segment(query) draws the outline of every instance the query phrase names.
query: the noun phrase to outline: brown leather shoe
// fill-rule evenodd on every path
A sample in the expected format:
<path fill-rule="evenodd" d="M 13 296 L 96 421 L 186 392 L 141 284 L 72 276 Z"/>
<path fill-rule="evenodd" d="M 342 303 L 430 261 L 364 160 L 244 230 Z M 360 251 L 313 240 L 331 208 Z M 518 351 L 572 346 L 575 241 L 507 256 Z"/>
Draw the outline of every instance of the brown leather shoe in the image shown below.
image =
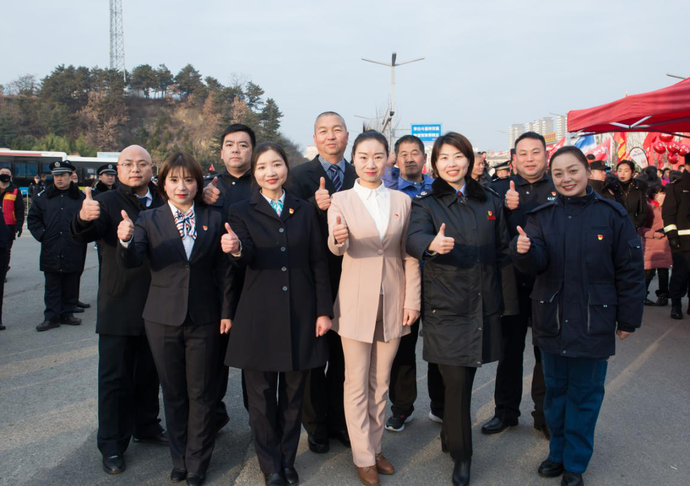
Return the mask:
<path fill-rule="evenodd" d="M 376 469 L 379 474 L 387 475 L 391 475 L 395 473 L 395 468 L 389 460 L 384 457 L 382 453 L 378 453 L 380 454 L 376 454 Z"/>
<path fill-rule="evenodd" d="M 375 466 L 369 466 L 367 467 L 357 467 L 357 469 L 361 483 L 367 486 L 380 486 L 380 481 L 379 476 Z"/>

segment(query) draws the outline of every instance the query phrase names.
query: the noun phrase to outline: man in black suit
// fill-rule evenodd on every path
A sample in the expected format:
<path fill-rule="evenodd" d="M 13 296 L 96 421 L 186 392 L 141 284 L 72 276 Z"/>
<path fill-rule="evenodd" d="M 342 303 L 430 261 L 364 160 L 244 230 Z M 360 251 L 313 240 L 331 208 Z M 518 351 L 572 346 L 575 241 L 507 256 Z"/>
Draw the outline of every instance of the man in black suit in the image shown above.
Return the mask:
<path fill-rule="evenodd" d="M 253 150 L 256 145 L 256 137 L 254 131 L 248 126 L 241 124 L 231 124 L 225 129 L 220 138 L 221 151 L 220 155 L 226 170 L 211 179 L 207 180 L 203 192 L 203 201 L 208 205 L 221 210 L 223 222 L 227 221 L 230 206 L 237 202 L 249 200 L 252 192 L 252 177 L 250 169 Z M 217 383 L 218 389 L 217 430 L 222 429 L 229 421 L 226 405 L 223 401 L 227 391 L 229 368 L 225 364 L 225 357 L 229 338 L 228 334 L 222 334 L 219 342 L 218 377 Z M 232 280 L 233 294 L 238 300 L 244 281 L 244 269 L 232 268 Z M 245 408 L 247 408 L 246 387 L 243 377 L 242 382 L 243 395 Z"/>
<path fill-rule="evenodd" d="M 132 437 L 135 442 L 151 442 L 167 446 L 167 439 L 160 425 L 158 396 L 159 382 L 144 328 L 142 315 L 150 284 L 150 275 L 148 264 L 132 269 L 125 269 L 117 263 L 117 227 L 122 220 L 121 211 L 125 210 L 131 219 L 136 220 L 140 212 L 163 204 L 152 181 L 152 161 L 147 151 L 140 146 L 129 146 L 121 152 L 117 167 L 118 178 L 120 183 L 116 189 L 98 194 L 94 201 L 90 188 L 86 188 L 86 197 L 79 212 L 71 222 L 71 232 L 75 239 L 84 243 L 97 241 L 102 257 L 102 268 L 99 288 L 96 331 L 99 335 L 99 425 L 97 437 L 98 447 L 102 454 L 104 470 L 110 474 L 118 474 L 125 470 L 124 454 Z"/>
<path fill-rule="evenodd" d="M 348 144 L 348 134 L 345 120 L 337 113 L 329 111 L 319 115 L 315 121 L 313 138 L 319 154 L 313 160 L 292 169 L 291 179 L 285 190 L 303 199 L 308 200 L 317 206 L 319 215 L 319 224 L 323 239 L 327 242 L 328 234 L 327 211 L 330 206 L 332 193 L 353 188 L 356 177 L 355 169 L 343 157 Z M 337 333 L 330 331 L 327 335 L 329 347 L 329 359 L 328 366 L 311 369 L 305 392 L 303 416 L 303 424 L 308 433 L 308 443 L 311 451 L 317 453 L 326 453 L 329 449 L 329 437 L 336 438 L 348 447 L 350 443 L 345 421 L 343 403 L 344 361 L 341 341 Z M 337 293 L 341 272 L 342 258 L 327 252 L 332 295 L 334 300 Z"/>

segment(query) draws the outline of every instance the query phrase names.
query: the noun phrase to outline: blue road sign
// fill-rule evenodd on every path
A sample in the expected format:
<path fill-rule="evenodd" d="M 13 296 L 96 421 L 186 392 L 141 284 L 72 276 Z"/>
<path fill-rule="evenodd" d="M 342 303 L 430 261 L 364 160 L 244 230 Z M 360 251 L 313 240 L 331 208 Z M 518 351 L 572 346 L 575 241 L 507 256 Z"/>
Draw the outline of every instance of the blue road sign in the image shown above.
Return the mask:
<path fill-rule="evenodd" d="M 412 124 L 411 127 L 411 134 L 418 137 L 423 141 L 433 142 L 442 135 L 442 124 Z"/>

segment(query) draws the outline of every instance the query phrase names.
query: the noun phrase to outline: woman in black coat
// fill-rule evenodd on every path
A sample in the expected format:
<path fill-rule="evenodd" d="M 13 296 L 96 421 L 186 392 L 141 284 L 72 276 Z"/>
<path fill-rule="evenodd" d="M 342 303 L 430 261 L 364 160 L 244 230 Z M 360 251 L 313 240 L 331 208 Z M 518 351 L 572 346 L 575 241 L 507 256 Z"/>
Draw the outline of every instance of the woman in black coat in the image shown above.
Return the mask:
<path fill-rule="evenodd" d="M 450 132 L 435 141 L 432 153 L 431 164 L 437 177 L 430 193 L 423 192 L 414 199 L 406 247 L 409 254 L 424 262 L 423 279 L 423 316 L 424 360 L 439 365 L 445 386 L 445 410 L 456 412 L 446 413 L 441 434 L 444 448 L 448 448 L 455 463 L 453 485 L 469 485 L 472 450 L 470 408 L 472 385 L 477 367 L 500 359 L 501 327 L 500 315 L 517 313 L 517 296 L 513 270 L 508 252 L 507 228 L 502 217 L 502 200 L 490 190 L 483 187 L 471 177 L 474 155 L 470 142 L 460 134 Z"/>
<path fill-rule="evenodd" d="M 633 179 L 635 168 L 634 164 L 628 160 L 622 160 L 617 167 L 617 175 L 619 182 L 620 193 L 623 205 L 626 209 L 633 223 L 636 230 L 645 225 L 647 221 L 648 213 L 647 194 L 646 196 L 647 185 L 645 181 L 639 179 Z"/>
<path fill-rule="evenodd" d="M 511 253 L 516 267 L 523 272 L 537 275 L 532 294 L 532 323 L 534 344 L 541 349 L 546 388 L 544 412 L 551 435 L 549 458 L 540 465 L 538 472 L 542 477 L 557 477 L 565 472 L 562 484 L 570 486 L 583 484 L 582 478 L 592 454 L 594 430 L 603 399 L 608 357 L 615 353 L 615 335 L 623 339 L 641 325 L 645 287 L 641 242 L 625 209 L 618 203 L 604 199 L 587 186 L 589 171 L 585 155 L 576 147 L 565 147 L 558 150 L 551 159 L 551 175 L 558 194 L 557 199 L 534 210 L 529 218 L 525 229 L 518 227 L 519 235 L 511 242 Z"/>
<path fill-rule="evenodd" d="M 166 205 L 138 214 L 136 227 L 123 209 L 117 234 L 120 244 L 118 259 L 127 268 L 139 267 L 148 259 L 151 275 L 151 283 L 143 313 L 146 333 L 162 387 L 169 443 L 173 464 L 171 479 L 175 483 L 186 479 L 188 485 L 198 486 L 204 482 L 214 447 L 216 432 L 216 378 L 218 348 L 220 337 L 219 326 L 229 325 L 230 300 L 228 262 L 221 249 L 222 214 L 203 204 L 201 197 L 203 183 L 202 168 L 191 155 L 177 153 L 167 158 L 159 173 L 159 187 Z"/>
<path fill-rule="evenodd" d="M 328 355 L 325 333 L 330 329 L 333 312 L 325 245 L 319 229 L 316 210 L 309 202 L 296 198 L 282 189 L 289 173 L 286 153 L 277 143 L 266 143 L 258 145 L 253 154 L 251 170 L 259 190 L 254 191 L 250 199 L 231 206 L 222 249 L 230 255 L 233 264 L 247 270 L 239 301 L 231 310 L 232 323 L 221 331 L 231 330 L 225 363 L 229 366 L 243 369 L 247 388 L 248 406 L 253 438 L 260 466 L 268 485 L 296 484 L 299 480 L 294 464 L 300 435 L 302 404 L 308 370 L 325 365 Z"/>

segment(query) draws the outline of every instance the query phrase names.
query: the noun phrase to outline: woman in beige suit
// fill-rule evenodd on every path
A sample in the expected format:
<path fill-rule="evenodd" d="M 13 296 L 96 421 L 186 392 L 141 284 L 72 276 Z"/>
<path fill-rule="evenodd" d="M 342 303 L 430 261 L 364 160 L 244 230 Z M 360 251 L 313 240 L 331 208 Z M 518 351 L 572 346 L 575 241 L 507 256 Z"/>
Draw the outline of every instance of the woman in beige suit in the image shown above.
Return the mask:
<path fill-rule="evenodd" d="M 411 201 L 404 193 L 387 189 L 381 180 L 388 154 L 388 145 L 385 137 L 376 131 L 361 133 L 354 142 L 352 158 L 358 177 L 353 189 L 334 194 L 328 214 L 329 228 L 328 248 L 335 254 L 343 256 L 342 275 L 334 311 L 333 329 L 341 336 L 345 360 L 344 408 L 354 459 L 361 482 L 368 486 L 380 485 L 379 474 L 394 474 L 395 468 L 381 453 L 386 401 L 391 368 L 401 337 L 410 332 L 409 327 L 419 317 L 420 303 L 420 270 L 418 261 L 408 255 L 404 249 L 410 213 Z"/>

